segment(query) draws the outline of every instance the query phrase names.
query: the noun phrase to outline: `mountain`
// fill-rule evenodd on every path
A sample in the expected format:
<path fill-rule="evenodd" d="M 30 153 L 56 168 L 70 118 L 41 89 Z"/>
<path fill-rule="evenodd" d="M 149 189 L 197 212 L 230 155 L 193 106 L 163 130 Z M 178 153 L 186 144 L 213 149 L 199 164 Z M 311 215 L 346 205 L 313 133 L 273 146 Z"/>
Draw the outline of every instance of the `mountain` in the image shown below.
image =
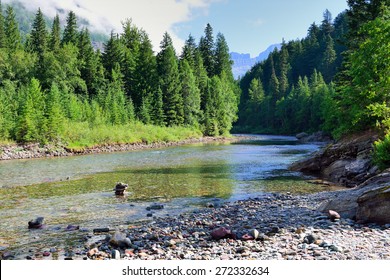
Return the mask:
<path fill-rule="evenodd" d="M 243 76 L 248 71 L 257 63 L 261 62 L 267 59 L 270 53 L 274 51 L 276 47 L 276 49 L 280 50 L 281 46 L 281 44 L 273 44 L 264 51 L 260 53 L 257 57 L 252 58 L 251 59 L 250 54 L 242 54 L 234 52 L 230 53 L 231 60 L 233 61 L 233 72 L 234 76 L 236 79 Z"/>

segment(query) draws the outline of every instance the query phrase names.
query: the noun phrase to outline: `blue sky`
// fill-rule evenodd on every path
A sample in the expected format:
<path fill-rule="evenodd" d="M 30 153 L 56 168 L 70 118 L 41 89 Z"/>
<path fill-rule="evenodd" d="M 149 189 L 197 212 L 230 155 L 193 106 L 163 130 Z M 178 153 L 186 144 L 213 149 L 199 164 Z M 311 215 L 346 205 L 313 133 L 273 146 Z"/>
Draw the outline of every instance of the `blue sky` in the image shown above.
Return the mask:
<path fill-rule="evenodd" d="M 321 23 L 323 16 L 323 12 L 327 9 L 331 12 L 334 18 L 348 7 L 345 0 L 341 0 L 247 0 L 226 0 L 213 3 L 210 6 L 207 14 L 203 14 L 199 13 L 194 19 L 188 22 L 176 24 L 174 27 L 179 37 L 184 38 L 190 33 L 197 38 L 202 36 L 205 25 L 208 22 L 212 25 L 215 35 L 218 31 L 224 34 L 228 42 L 231 51 L 246 53 L 250 53 L 252 57 L 257 55 L 262 51 L 272 44 L 281 42 L 283 38 L 287 41 L 304 37 L 310 24 L 314 22 Z"/>
<path fill-rule="evenodd" d="M 198 40 L 202 36 L 206 24 L 210 23 L 214 29 L 215 36 L 219 31 L 225 35 L 231 51 L 246 53 L 256 56 L 270 45 L 281 42 L 283 38 L 287 41 L 304 37 L 310 24 L 314 22 L 321 23 L 324 10 L 329 9 L 334 17 L 347 8 L 346 0 L 109 0 L 2 0 L 3 4 L 13 1 L 23 2 L 27 7 L 35 12 L 39 6 L 47 16 L 55 17 L 56 9 L 72 10 L 78 15 L 88 19 L 94 28 L 105 32 L 109 34 L 113 29 L 117 32 L 121 32 L 121 22 L 127 18 L 132 18 L 134 24 L 142 28 L 149 34 L 156 51 L 158 51 L 164 32 L 168 31 L 173 39 L 176 50 L 180 53 L 184 42 L 190 33 Z"/>

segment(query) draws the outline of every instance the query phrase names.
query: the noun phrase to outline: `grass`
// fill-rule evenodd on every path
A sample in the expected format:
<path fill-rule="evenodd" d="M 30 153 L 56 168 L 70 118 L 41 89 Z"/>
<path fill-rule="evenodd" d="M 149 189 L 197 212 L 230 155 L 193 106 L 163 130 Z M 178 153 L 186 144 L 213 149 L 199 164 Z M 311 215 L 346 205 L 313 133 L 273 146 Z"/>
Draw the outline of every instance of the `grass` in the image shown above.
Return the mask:
<path fill-rule="evenodd" d="M 112 126 L 114 125 L 103 125 L 92 127 L 86 122 L 84 123 L 70 123 L 66 125 L 63 134 L 63 142 L 67 143 L 67 148 L 74 150 L 80 150 L 106 144 L 125 144 L 146 143 L 146 144 L 162 142 L 171 142 L 194 138 L 198 138 L 202 136 L 201 131 L 197 129 L 188 127 L 162 127 L 151 125 L 147 125 L 137 122 L 130 124 Z"/>

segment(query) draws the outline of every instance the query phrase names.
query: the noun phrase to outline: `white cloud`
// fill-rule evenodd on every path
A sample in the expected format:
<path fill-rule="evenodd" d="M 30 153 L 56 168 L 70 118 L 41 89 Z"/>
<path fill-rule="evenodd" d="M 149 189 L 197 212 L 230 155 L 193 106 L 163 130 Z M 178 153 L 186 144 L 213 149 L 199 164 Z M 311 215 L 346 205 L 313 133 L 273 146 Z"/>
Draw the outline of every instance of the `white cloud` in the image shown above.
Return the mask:
<path fill-rule="evenodd" d="M 169 32 L 173 39 L 176 50 L 180 53 L 184 41 L 176 35 L 173 28 L 175 24 L 189 21 L 194 16 L 194 12 L 201 10 L 207 12 L 207 9 L 212 2 L 221 1 L 219 0 L 109 0 L 44 0 L 3 0 L 3 2 L 19 1 L 24 3 L 26 7 L 32 10 L 37 10 L 38 6 L 42 9 L 43 13 L 54 18 L 58 8 L 67 11 L 72 10 L 79 16 L 87 19 L 97 30 L 101 30 L 108 33 L 113 29 L 117 32 L 121 32 L 121 21 L 131 17 L 134 24 L 144 29 L 149 35 L 156 50 L 157 50 L 162 39 L 164 32 Z"/>

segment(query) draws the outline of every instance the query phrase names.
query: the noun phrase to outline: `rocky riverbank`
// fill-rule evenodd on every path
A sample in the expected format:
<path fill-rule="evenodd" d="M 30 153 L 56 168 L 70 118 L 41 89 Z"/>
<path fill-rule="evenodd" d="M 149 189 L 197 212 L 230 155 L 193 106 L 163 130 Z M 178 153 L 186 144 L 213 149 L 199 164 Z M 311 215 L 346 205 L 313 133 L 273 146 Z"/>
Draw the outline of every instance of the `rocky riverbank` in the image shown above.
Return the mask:
<path fill-rule="evenodd" d="M 204 137 L 200 138 L 194 138 L 173 142 L 159 142 L 147 144 L 148 143 L 113 144 L 98 145 L 90 148 L 80 149 L 70 149 L 62 145 L 54 145 L 50 144 L 46 145 L 41 145 L 37 143 L 17 145 L 16 144 L 0 146 L 0 160 L 27 159 L 54 157 L 64 157 L 77 155 L 81 155 L 102 153 L 119 152 L 140 150 L 158 148 L 177 146 L 190 144 L 203 143 L 234 142 L 244 138 L 242 137 Z"/>
<path fill-rule="evenodd" d="M 299 196 L 284 194 L 268 193 L 256 198 L 223 204 L 215 208 L 205 208 L 173 217 L 162 217 L 132 225 L 123 226 L 113 229 L 81 229 L 82 227 L 73 226 L 76 230 L 68 233 L 77 235 L 80 239 L 78 245 L 70 248 L 65 252 L 58 248 L 44 248 L 39 251 L 27 250 L 25 256 L 3 251 L 2 259 L 22 258 L 31 259 L 72 259 L 76 260 L 89 259 L 130 259 L 153 260 L 157 259 L 172 260 L 231 260 L 252 259 L 273 260 L 277 259 L 300 260 L 347 260 L 390 259 L 390 225 L 358 224 L 350 219 L 326 215 L 317 209 L 319 204 L 327 197 L 327 193 Z"/>

